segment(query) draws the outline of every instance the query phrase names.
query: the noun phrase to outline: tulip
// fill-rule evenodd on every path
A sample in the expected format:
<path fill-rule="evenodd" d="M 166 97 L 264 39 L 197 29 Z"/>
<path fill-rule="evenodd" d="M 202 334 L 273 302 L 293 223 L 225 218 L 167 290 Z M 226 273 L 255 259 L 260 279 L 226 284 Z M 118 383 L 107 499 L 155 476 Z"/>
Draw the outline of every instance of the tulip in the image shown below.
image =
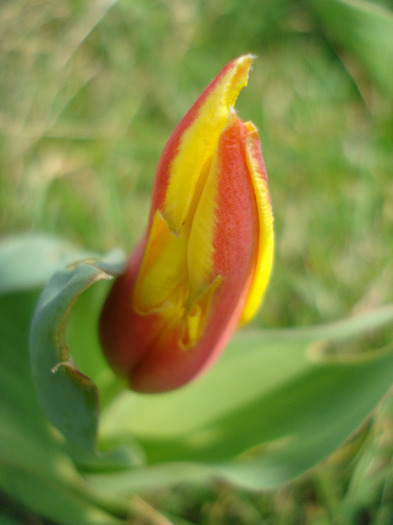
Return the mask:
<path fill-rule="evenodd" d="M 257 130 L 251 122 L 242 122 L 232 108 L 240 91 L 247 83 L 252 56 L 247 55 L 230 62 L 205 90 L 178 125 L 167 143 L 160 159 L 153 188 L 152 203 L 147 233 L 131 255 L 125 273 L 116 280 L 105 303 L 100 320 L 100 337 L 105 354 L 113 369 L 127 378 L 132 390 L 148 393 L 169 391 L 186 384 L 213 363 L 238 325 L 251 319 L 259 306 L 271 272 L 273 255 L 273 220 L 264 161 L 261 153 Z"/>

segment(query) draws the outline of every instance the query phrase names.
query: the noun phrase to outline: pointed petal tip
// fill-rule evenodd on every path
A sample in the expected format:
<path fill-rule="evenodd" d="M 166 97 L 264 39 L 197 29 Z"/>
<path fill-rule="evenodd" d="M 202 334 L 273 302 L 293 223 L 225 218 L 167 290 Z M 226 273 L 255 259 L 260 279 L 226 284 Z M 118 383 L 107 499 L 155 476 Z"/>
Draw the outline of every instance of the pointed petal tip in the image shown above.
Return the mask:
<path fill-rule="evenodd" d="M 248 54 L 242 55 L 232 61 L 234 63 L 238 62 L 240 64 L 244 64 L 250 66 L 257 57 L 256 55 L 250 53 Z"/>
<path fill-rule="evenodd" d="M 245 85 L 247 84 L 248 75 L 251 68 L 253 62 L 256 57 L 255 56 L 251 54 L 246 54 L 248 55 L 243 55 L 232 61 L 228 66 L 232 66 L 236 71 L 238 73 L 243 76 L 243 74 L 246 78 L 244 86 Z"/>

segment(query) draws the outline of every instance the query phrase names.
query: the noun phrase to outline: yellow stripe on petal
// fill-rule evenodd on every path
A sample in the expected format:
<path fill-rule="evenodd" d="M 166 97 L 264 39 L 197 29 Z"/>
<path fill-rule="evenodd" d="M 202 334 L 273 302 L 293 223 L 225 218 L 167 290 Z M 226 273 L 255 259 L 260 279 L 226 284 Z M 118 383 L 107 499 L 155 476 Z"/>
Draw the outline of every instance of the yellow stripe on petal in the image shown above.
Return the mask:
<path fill-rule="evenodd" d="M 259 247 L 256 259 L 254 271 L 250 288 L 240 320 L 240 325 L 248 322 L 255 314 L 260 305 L 271 274 L 273 262 L 274 237 L 273 222 L 273 218 L 267 182 L 263 164 L 261 164 L 261 155 L 257 130 L 253 124 L 248 122 L 246 125 L 250 132 L 246 140 L 246 158 L 250 174 L 254 187 L 258 213 L 259 231 Z"/>
<path fill-rule="evenodd" d="M 204 165 L 215 151 L 218 139 L 227 122 L 229 109 L 235 102 L 241 89 L 247 85 L 248 75 L 252 60 L 251 54 L 239 58 L 231 63 L 227 70 L 212 87 L 207 88 L 207 96 L 198 111 L 197 115 L 182 136 L 177 153 L 171 164 L 169 182 L 164 205 L 162 212 L 168 224 L 170 231 L 178 235 L 182 226 L 185 222 L 190 209 L 198 179 Z"/>
<path fill-rule="evenodd" d="M 214 251 L 213 240 L 215 221 L 217 186 L 217 158 L 215 157 L 210 165 L 210 169 L 193 218 L 188 246 L 187 261 L 189 272 L 190 294 L 189 298 L 191 302 L 195 301 L 198 296 L 203 293 L 207 286 L 211 283 L 213 275 L 213 259 Z"/>
<path fill-rule="evenodd" d="M 172 297 L 183 287 L 187 287 L 187 268 L 185 263 L 187 255 L 188 234 L 185 228 L 177 238 L 170 232 L 166 222 L 158 211 L 156 211 L 151 226 L 143 260 L 134 289 L 133 298 L 133 304 L 135 311 L 142 315 L 146 315 L 159 310 L 171 309 L 179 303 L 179 297 Z"/>

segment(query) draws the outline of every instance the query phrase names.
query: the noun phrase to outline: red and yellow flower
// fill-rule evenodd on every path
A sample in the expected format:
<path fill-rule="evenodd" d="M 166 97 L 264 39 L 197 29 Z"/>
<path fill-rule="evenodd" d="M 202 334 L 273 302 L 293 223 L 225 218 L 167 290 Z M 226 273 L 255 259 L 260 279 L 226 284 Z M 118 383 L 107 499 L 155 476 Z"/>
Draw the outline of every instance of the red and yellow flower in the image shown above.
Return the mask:
<path fill-rule="evenodd" d="M 104 307 L 100 322 L 100 336 L 107 359 L 115 370 L 128 378 L 132 389 L 142 392 L 163 392 L 182 386 L 207 368 L 217 357 L 235 329 L 253 317 L 261 301 L 271 273 L 273 254 L 273 219 L 265 167 L 260 148 L 257 130 L 251 122 L 242 122 L 234 111 L 233 106 L 240 91 L 247 83 L 252 57 L 247 55 L 230 62 L 205 90 L 178 125 L 169 140 L 161 156 L 154 184 L 151 209 L 147 234 L 130 257 L 125 273 L 115 281 Z"/>

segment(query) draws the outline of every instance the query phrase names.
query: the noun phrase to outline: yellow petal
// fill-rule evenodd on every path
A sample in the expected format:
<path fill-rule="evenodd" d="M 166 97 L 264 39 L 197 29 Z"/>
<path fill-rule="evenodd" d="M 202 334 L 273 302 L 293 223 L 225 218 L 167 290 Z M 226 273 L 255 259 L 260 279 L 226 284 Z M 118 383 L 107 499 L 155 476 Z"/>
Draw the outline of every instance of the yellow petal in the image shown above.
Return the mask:
<path fill-rule="evenodd" d="M 256 260 L 255 267 L 250 288 L 240 320 L 240 325 L 248 322 L 255 314 L 260 305 L 263 295 L 268 283 L 272 268 L 273 262 L 274 237 L 273 224 L 273 218 L 265 170 L 259 147 L 259 140 L 256 128 L 252 123 L 246 123 L 250 133 L 246 141 L 246 156 L 247 162 L 254 187 L 258 213 L 259 231 L 259 248 Z"/>
<path fill-rule="evenodd" d="M 173 308 L 175 304 L 179 302 L 178 298 L 173 297 L 174 293 L 186 285 L 188 276 L 187 268 L 185 263 L 186 259 L 188 239 L 187 231 L 183 229 L 180 235 L 176 237 L 170 232 L 166 222 L 158 211 L 156 211 L 151 226 L 143 260 L 134 289 L 133 300 L 133 305 L 138 314 L 145 315 L 160 310 Z"/>

